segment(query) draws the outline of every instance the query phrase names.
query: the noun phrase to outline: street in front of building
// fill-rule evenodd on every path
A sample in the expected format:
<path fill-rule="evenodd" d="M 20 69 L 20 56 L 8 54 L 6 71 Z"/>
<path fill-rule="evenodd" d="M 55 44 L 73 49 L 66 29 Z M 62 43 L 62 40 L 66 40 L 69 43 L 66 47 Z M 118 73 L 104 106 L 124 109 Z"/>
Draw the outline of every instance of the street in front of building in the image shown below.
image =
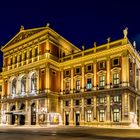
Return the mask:
<path fill-rule="evenodd" d="M 105 128 L 87 127 L 53 127 L 49 128 L 41 127 L 27 127 L 29 126 L 24 127 L 18 126 L 13 127 L 9 127 L 5 126 L 6 127 L 0 127 L 0 139 L 5 140 L 9 139 L 12 140 L 20 140 L 31 139 L 38 140 L 36 139 L 47 140 L 45 139 L 52 140 L 56 140 L 61 139 L 61 140 L 65 139 L 70 140 L 85 140 L 83 139 L 90 140 L 120 140 L 124 139 L 129 140 L 140 139 L 140 134 L 139 136 L 140 130 L 139 128 L 135 129 L 125 128 Z"/>

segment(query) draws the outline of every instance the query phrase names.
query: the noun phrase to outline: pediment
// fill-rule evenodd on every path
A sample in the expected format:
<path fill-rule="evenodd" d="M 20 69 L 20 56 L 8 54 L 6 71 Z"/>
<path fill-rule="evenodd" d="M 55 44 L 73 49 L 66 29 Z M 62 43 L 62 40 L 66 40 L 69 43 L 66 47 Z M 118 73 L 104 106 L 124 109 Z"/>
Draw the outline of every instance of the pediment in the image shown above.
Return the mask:
<path fill-rule="evenodd" d="M 32 36 L 37 33 L 41 32 L 41 31 L 45 29 L 43 28 L 37 28 L 35 29 L 23 30 L 18 33 L 16 33 L 18 34 L 14 36 L 3 48 L 13 45 L 23 40 Z"/>

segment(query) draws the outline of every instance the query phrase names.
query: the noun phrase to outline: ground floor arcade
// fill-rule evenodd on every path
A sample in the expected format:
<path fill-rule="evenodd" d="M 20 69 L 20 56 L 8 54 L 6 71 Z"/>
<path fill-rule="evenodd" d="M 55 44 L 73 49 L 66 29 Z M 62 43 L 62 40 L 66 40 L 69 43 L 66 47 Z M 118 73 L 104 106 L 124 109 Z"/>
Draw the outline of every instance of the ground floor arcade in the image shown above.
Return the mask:
<path fill-rule="evenodd" d="M 2 103 L 1 120 L 1 124 L 14 125 L 51 125 L 62 125 L 62 119 L 60 113 L 58 113 L 57 100 L 58 99 L 44 98 L 38 98 L 40 99 L 25 100 L 12 102 Z"/>

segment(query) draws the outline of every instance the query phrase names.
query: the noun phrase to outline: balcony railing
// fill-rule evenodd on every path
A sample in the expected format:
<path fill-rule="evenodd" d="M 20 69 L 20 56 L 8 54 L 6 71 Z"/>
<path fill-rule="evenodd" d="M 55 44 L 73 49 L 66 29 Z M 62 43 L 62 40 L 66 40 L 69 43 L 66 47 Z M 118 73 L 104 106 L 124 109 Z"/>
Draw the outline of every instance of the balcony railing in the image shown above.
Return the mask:
<path fill-rule="evenodd" d="M 97 85 L 96 87 L 92 87 L 91 89 L 86 88 L 86 86 L 83 90 L 81 87 L 81 89 L 77 91 L 76 89 L 72 89 L 68 91 L 63 90 L 63 94 L 73 94 L 74 92 L 74 94 L 78 93 L 91 92 L 98 91 L 107 90 L 121 88 L 125 87 L 129 87 L 134 90 L 138 91 L 136 87 L 132 86 L 131 86 L 129 82 L 120 82 L 120 84 L 115 84 L 113 85 L 111 84 L 103 86 L 99 86 Z"/>

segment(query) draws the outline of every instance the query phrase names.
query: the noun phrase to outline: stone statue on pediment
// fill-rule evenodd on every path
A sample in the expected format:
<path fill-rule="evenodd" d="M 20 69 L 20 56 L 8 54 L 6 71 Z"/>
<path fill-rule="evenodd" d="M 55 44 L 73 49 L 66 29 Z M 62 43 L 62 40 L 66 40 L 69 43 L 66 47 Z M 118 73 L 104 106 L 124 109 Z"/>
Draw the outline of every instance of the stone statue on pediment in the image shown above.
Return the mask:
<path fill-rule="evenodd" d="M 24 30 L 24 26 L 22 25 L 21 24 L 20 31 Z"/>
<path fill-rule="evenodd" d="M 127 38 L 128 32 L 128 28 L 127 27 L 123 30 L 124 38 Z"/>

